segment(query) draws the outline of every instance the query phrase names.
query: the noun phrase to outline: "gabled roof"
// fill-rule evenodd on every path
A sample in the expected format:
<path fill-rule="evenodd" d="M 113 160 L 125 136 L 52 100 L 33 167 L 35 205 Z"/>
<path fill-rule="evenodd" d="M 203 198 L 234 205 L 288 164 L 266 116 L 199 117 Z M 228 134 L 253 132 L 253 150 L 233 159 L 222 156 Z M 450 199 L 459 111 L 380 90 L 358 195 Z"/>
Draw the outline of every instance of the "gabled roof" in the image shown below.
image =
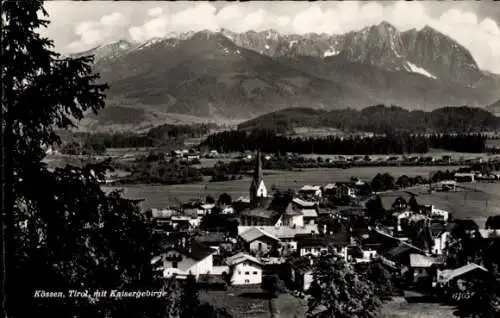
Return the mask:
<path fill-rule="evenodd" d="M 226 259 L 226 264 L 230 266 L 232 266 L 240 263 L 244 261 L 249 261 L 257 264 L 260 265 L 262 264 L 258 259 L 246 253 L 242 252 L 240 252 Z"/>
<path fill-rule="evenodd" d="M 466 273 L 470 272 L 474 270 L 480 270 L 486 272 L 488 272 L 488 270 L 482 266 L 478 265 L 474 263 L 471 263 L 456 269 L 450 270 L 446 270 L 442 272 L 442 281 L 447 282 Z"/>
<path fill-rule="evenodd" d="M 242 239 L 248 243 L 249 243 L 263 236 L 265 236 L 279 242 L 279 238 L 258 227 L 252 227 L 247 230 L 239 234 L 239 235 Z"/>
<path fill-rule="evenodd" d="M 292 202 L 302 207 L 313 207 L 317 204 L 316 202 L 306 201 L 300 198 L 294 198 Z"/>
<path fill-rule="evenodd" d="M 328 184 L 324 186 L 324 190 L 329 190 L 337 188 L 337 185 L 335 184 Z"/>
<path fill-rule="evenodd" d="M 419 254 L 410 254 L 410 267 L 428 268 L 435 264 L 441 264 L 443 260 L 441 260 L 431 257 Z"/>
<path fill-rule="evenodd" d="M 166 249 L 166 253 L 171 250 L 175 250 L 184 255 L 194 259 L 198 261 L 202 260 L 207 257 L 216 252 L 215 250 L 203 244 L 199 243 L 194 240 L 192 240 L 184 246 L 174 246 Z"/>
<path fill-rule="evenodd" d="M 298 191 L 316 191 L 321 190 L 320 186 L 316 185 L 305 185 Z"/>
<path fill-rule="evenodd" d="M 245 232 L 252 228 L 256 228 L 279 239 L 292 239 L 298 234 L 304 234 L 319 233 L 317 224 L 307 225 L 303 227 L 297 227 L 293 228 L 293 227 L 282 226 L 276 227 L 278 226 L 261 226 L 257 227 L 251 226 L 239 226 L 238 229 L 240 236 Z"/>

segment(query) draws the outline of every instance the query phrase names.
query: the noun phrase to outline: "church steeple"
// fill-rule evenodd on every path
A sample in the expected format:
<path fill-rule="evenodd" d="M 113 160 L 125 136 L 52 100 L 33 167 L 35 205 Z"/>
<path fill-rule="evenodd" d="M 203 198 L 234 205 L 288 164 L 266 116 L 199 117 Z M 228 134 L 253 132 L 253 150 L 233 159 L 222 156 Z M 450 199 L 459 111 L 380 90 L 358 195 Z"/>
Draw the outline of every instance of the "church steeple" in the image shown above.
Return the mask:
<path fill-rule="evenodd" d="M 267 189 L 264 183 L 263 176 L 262 161 L 261 154 L 259 149 L 256 156 L 255 161 L 255 165 L 253 177 L 250 187 L 250 199 L 252 204 L 258 204 L 259 198 L 267 197 Z"/>

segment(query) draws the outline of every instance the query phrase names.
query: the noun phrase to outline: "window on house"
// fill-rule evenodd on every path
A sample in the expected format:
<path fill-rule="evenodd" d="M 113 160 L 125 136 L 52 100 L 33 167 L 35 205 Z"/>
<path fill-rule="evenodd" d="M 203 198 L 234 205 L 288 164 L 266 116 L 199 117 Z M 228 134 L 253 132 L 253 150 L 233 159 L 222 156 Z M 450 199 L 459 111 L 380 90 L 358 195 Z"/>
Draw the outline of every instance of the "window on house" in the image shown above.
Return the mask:
<path fill-rule="evenodd" d="M 247 279 L 245 279 L 245 283 L 247 284 L 251 282 Z"/>
<path fill-rule="evenodd" d="M 250 275 L 250 272 L 245 272 L 245 275 Z"/>
<path fill-rule="evenodd" d="M 253 275 L 257 275 L 257 271 L 255 271 L 254 270 Z"/>
<path fill-rule="evenodd" d="M 262 244 L 260 241 L 258 244 L 258 250 L 262 250 Z"/>
<path fill-rule="evenodd" d="M 178 262 L 174 261 L 172 263 L 172 268 L 178 268 Z"/>

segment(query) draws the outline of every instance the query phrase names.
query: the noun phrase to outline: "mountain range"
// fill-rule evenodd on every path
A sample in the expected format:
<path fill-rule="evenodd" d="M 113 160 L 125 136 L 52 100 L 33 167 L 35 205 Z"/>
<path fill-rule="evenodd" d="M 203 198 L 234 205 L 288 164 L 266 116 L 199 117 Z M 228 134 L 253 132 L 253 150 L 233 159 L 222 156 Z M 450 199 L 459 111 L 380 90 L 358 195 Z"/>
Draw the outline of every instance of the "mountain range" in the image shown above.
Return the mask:
<path fill-rule="evenodd" d="M 245 120 L 269 112 L 291 107 L 308 107 L 327 110 L 346 108 L 360 109 L 370 105 L 383 104 L 398 105 L 408 109 L 431 110 L 444 106 L 486 106 L 500 98 L 500 76 L 481 70 L 469 51 L 451 38 L 429 27 L 401 32 L 386 21 L 377 25 L 340 35 L 315 34 L 293 35 L 272 31 L 235 33 L 228 30 L 191 32 L 152 39 L 140 44 L 134 44 L 121 40 L 76 55 L 95 55 L 95 69 L 110 86 L 106 111 L 96 117 L 90 116 L 88 124 L 100 126 L 118 125 L 139 126 L 146 124 L 165 123 L 169 117 L 205 121 Z"/>

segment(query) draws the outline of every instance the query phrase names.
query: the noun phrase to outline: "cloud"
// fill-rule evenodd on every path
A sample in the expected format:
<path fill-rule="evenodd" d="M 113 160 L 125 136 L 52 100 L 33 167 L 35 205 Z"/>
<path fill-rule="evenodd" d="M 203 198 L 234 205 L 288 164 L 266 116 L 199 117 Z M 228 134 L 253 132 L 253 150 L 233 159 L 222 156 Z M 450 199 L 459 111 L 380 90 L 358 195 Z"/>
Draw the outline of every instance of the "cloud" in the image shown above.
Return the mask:
<path fill-rule="evenodd" d="M 74 32 L 79 38 L 68 45 L 69 52 L 77 52 L 89 49 L 98 45 L 108 42 L 116 37 L 116 29 L 122 26 L 126 25 L 127 21 L 121 13 L 117 12 L 113 12 L 113 13 L 102 16 L 98 21 L 84 21 L 76 25 Z"/>
<path fill-rule="evenodd" d="M 152 8 L 148 10 L 148 15 L 153 17 L 157 17 L 162 15 L 163 13 L 163 8 L 159 7 L 154 7 L 156 8 Z"/>

